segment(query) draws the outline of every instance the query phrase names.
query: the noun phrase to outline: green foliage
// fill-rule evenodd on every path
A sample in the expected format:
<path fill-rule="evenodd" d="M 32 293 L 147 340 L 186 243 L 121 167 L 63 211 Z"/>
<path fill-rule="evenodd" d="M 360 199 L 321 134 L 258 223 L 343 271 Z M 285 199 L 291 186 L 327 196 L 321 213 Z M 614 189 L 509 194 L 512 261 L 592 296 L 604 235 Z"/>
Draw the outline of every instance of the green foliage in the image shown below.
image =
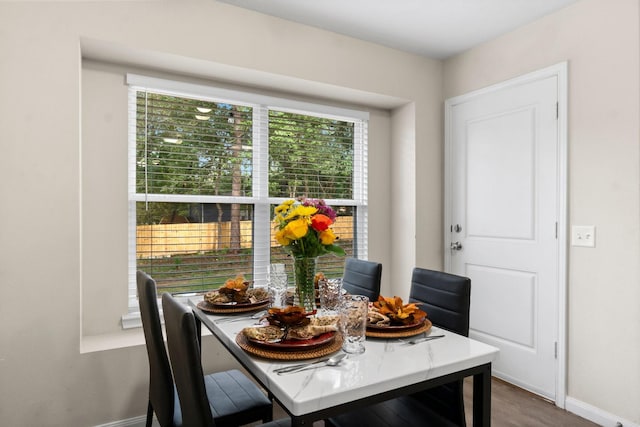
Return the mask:
<path fill-rule="evenodd" d="M 137 124 L 137 189 L 138 193 L 161 194 L 181 194 L 228 195 L 251 194 L 252 149 L 252 109 L 248 107 L 142 92 L 138 92 Z"/>
<path fill-rule="evenodd" d="M 158 194 L 207 195 L 222 195 L 239 196 L 252 194 L 253 152 L 252 130 L 253 126 L 253 111 L 250 107 L 144 92 L 137 92 L 137 161 L 136 185 L 138 193 Z M 269 110 L 269 197 L 295 197 L 299 195 L 332 199 L 351 199 L 353 182 L 354 126 L 352 122 Z M 152 223 L 160 218 L 185 213 L 168 203 L 163 206 L 164 211 L 151 212 L 138 223 Z"/>
<path fill-rule="evenodd" d="M 323 118 L 313 117 L 271 110 L 269 114 L 269 158 L 270 162 L 269 181 L 269 195 L 273 197 L 295 197 L 301 194 L 319 198 L 339 198 L 348 199 L 352 198 L 353 169 L 353 138 L 354 134 L 353 123 Z"/>

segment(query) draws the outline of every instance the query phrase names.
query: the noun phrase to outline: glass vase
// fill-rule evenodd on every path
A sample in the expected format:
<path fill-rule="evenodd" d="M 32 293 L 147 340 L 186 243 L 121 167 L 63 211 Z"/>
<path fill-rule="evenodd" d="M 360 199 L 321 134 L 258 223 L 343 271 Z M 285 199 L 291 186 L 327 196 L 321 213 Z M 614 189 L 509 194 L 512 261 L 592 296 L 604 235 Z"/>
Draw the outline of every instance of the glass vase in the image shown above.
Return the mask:
<path fill-rule="evenodd" d="M 305 311 L 312 311 L 316 309 L 315 287 L 314 282 L 316 271 L 317 261 L 317 257 L 294 257 L 294 274 L 296 289 L 294 304 L 298 306 L 304 307 Z"/>

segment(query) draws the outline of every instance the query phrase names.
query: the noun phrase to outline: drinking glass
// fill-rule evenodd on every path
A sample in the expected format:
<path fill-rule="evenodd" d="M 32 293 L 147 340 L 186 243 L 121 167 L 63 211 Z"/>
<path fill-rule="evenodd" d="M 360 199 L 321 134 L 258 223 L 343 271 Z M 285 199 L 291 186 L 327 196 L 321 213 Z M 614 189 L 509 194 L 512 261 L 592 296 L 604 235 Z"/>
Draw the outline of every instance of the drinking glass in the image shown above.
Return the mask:
<path fill-rule="evenodd" d="M 344 295 L 340 311 L 340 322 L 344 340 L 342 348 L 345 352 L 356 354 L 363 353 L 365 349 L 366 328 L 369 298 L 362 295 Z"/>
<path fill-rule="evenodd" d="M 318 281 L 319 288 L 320 304 L 322 314 L 327 315 L 334 315 L 338 313 L 340 307 L 342 287 L 342 278 L 332 278 Z"/>
<path fill-rule="evenodd" d="M 288 284 L 288 280 L 284 264 L 271 264 L 269 274 L 268 289 L 272 307 L 286 307 L 286 297 Z"/>

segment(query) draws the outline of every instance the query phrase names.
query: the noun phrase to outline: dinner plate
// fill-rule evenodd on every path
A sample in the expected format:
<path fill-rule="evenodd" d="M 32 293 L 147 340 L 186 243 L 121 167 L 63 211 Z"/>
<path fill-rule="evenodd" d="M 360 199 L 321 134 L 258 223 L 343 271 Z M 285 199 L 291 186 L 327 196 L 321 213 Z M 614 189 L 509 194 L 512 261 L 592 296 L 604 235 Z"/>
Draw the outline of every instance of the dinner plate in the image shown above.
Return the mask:
<path fill-rule="evenodd" d="M 402 325 L 385 325 L 371 324 L 367 323 L 367 328 L 375 330 L 386 331 L 392 332 L 393 331 L 401 331 L 409 329 L 418 327 L 424 323 L 425 319 L 421 320 L 423 321 L 415 322 L 410 324 Z"/>
<path fill-rule="evenodd" d="M 374 328 L 367 327 L 366 332 L 366 337 L 379 338 L 389 338 L 394 339 L 413 336 L 428 332 L 432 328 L 432 323 L 428 318 L 416 326 L 402 329 L 394 329 L 390 327 L 374 329 Z"/>
<path fill-rule="evenodd" d="M 283 341 L 275 342 L 264 341 L 248 338 L 247 339 L 250 343 L 276 350 L 307 350 L 322 346 L 331 342 L 335 339 L 336 331 L 327 332 L 312 338 L 304 340 L 288 339 Z"/>
<path fill-rule="evenodd" d="M 254 311 L 267 307 L 269 303 L 268 299 L 254 303 L 240 304 L 233 304 L 215 305 L 203 300 L 197 303 L 197 307 L 203 311 L 208 313 L 217 314 L 221 314 L 244 313 Z"/>
<path fill-rule="evenodd" d="M 221 309 L 228 308 L 250 308 L 260 306 L 264 304 L 269 302 L 268 298 L 262 300 L 254 302 L 238 303 L 240 302 L 220 302 L 212 303 L 205 300 L 206 304 L 213 308 Z"/>

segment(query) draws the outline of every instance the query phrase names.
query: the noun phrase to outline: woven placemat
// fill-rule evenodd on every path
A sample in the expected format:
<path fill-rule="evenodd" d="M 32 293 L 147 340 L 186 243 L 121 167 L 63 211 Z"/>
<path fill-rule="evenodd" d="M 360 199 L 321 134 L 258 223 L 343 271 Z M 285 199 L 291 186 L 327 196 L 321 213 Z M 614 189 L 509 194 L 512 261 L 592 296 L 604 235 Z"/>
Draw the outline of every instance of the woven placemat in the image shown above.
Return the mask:
<path fill-rule="evenodd" d="M 269 301 L 265 300 L 262 304 L 253 304 L 244 307 L 242 306 L 217 307 L 215 307 L 205 301 L 201 301 L 197 303 L 197 307 L 203 311 L 208 313 L 217 314 L 226 314 L 243 313 L 261 310 L 265 308 L 269 305 Z"/>
<path fill-rule="evenodd" d="M 385 331 L 377 329 L 376 330 L 368 329 L 366 331 L 366 336 L 376 338 L 399 338 L 408 337 L 420 334 L 427 332 L 431 329 L 432 325 L 431 321 L 426 318 L 424 322 L 420 325 L 413 328 L 390 331 Z"/>
<path fill-rule="evenodd" d="M 311 349 L 296 351 L 278 351 L 271 348 L 267 348 L 251 343 L 244 334 L 240 333 L 236 335 L 236 343 L 245 351 L 249 353 L 266 359 L 287 360 L 300 360 L 311 359 L 325 356 L 334 353 L 342 348 L 343 339 L 341 333 L 336 333 L 334 340 L 324 345 Z"/>

